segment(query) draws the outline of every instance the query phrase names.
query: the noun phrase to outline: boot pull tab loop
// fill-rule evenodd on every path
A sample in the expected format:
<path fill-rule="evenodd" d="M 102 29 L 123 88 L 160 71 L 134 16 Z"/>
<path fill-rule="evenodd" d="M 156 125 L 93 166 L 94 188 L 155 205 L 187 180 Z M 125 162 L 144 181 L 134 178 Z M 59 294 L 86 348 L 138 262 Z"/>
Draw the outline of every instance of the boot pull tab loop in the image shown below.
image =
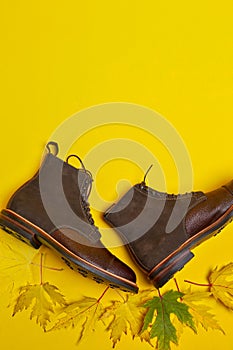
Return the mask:
<path fill-rule="evenodd" d="M 69 159 L 72 157 L 74 157 L 78 159 L 84 171 L 87 172 L 87 171 L 80 157 L 76 155 L 72 154 L 70 155 L 66 158 L 66 161 L 69 165 Z"/>
<path fill-rule="evenodd" d="M 47 143 L 46 147 L 49 153 L 55 155 L 53 156 L 57 156 L 57 155 L 59 152 L 59 148 L 57 143 L 53 141 L 51 141 Z M 51 147 L 51 145 L 54 149 L 54 152 L 52 152 Z"/>
<path fill-rule="evenodd" d="M 151 164 L 147 170 L 145 174 L 142 182 L 141 183 L 142 188 L 143 187 L 146 186 L 146 178 L 149 172 L 153 166 L 153 164 Z"/>

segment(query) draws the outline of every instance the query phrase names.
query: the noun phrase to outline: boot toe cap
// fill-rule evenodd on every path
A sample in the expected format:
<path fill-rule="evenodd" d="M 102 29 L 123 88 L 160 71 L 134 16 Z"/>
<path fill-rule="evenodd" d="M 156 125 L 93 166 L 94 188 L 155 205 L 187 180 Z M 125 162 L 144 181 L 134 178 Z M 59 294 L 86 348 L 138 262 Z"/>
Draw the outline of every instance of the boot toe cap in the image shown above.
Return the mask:
<path fill-rule="evenodd" d="M 130 267 L 120 260 L 119 260 L 115 255 L 109 264 L 107 270 L 108 272 L 118 276 L 129 281 L 133 283 L 136 283 L 136 275 L 135 273 Z"/>

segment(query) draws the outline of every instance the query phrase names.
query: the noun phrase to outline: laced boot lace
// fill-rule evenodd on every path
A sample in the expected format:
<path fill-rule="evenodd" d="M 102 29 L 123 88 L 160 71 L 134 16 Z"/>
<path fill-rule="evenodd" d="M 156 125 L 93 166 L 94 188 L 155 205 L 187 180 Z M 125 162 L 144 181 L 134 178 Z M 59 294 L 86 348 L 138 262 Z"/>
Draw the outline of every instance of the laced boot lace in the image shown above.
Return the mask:
<path fill-rule="evenodd" d="M 90 204 L 88 201 L 88 198 L 91 191 L 92 185 L 92 176 L 91 178 L 86 180 L 84 185 L 82 189 L 81 196 L 81 200 L 82 206 L 87 218 L 91 225 L 94 225 L 94 220 L 91 213 Z M 92 175 L 88 172 L 90 175 L 90 176 Z"/>
<path fill-rule="evenodd" d="M 90 208 L 90 204 L 88 201 L 89 196 L 92 188 L 92 184 L 93 180 L 92 175 L 85 167 L 80 157 L 76 155 L 72 154 L 67 157 L 66 161 L 68 164 L 69 159 L 72 157 L 74 157 L 78 159 L 83 169 L 87 175 L 87 176 L 80 190 L 81 198 L 81 204 L 84 211 L 87 219 L 91 225 L 94 225 L 94 220 L 92 216 Z"/>
<path fill-rule="evenodd" d="M 197 192 L 192 191 L 191 192 L 187 192 L 180 194 L 175 194 L 171 193 L 161 192 L 159 193 L 171 199 L 176 199 L 181 197 L 192 196 L 197 196 L 202 195 L 202 192 L 200 191 L 195 191 Z M 158 191 L 156 191 L 150 188 L 146 185 L 146 178 L 153 165 L 154 164 L 150 165 L 145 174 L 143 180 L 140 184 L 140 188 L 145 191 L 148 192 L 153 195 L 154 194 Z"/>

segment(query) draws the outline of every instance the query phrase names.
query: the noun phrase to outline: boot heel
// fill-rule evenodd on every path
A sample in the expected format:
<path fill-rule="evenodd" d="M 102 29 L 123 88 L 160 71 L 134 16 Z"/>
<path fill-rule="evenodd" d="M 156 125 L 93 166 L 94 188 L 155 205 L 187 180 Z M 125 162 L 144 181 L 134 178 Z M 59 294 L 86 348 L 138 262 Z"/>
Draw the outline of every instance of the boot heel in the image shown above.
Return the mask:
<path fill-rule="evenodd" d="M 151 271 L 148 276 L 149 278 L 157 289 L 160 288 L 167 282 L 171 279 L 176 272 L 181 270 L 187 262 L 188 263 L 194 256 L 194 254 L 190 251 L 186 249 L 177 254 L 169 259 L 168 259 L 161 264 L 160 264 Z"/>
<path fill-rule="evenodd" d="M 9 234 L 13 235 L 16 238 L 33 247 L 34 248 L 38 249 L 41 245 L 41 243 L 36 239 L 34 231 L 33 233 L 30 228 L 25 226 L 20 222 L 16 221 L 16 218 L 13 219 L 13 215 L 6 210 L 3 210 L 0 214 L 0 226 L 3 230 Z"/>

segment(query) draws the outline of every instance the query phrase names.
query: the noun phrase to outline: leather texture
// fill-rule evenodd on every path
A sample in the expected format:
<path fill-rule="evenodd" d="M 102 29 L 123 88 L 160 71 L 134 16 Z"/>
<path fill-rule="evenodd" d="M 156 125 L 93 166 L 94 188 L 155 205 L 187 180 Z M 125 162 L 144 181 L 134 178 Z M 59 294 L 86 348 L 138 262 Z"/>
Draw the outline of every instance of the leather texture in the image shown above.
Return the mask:
<path fill-rule="evenodd" d="M 183 244 L 203 229 L 216 222 L 233 204 L 233 180 L 226 185 L 208 193 L 204 193 L 200 191 L 179 195 L 173 195 L 157 191 L 147 186 L 143 183 L 134 186 L 114 205 L 104 214 L 105 220 L 119 233 L 135 260 L 145 272 L 149 272 L 157 265 L 175 251 Z"/>
<path fill-rule="evenodd" d="M 40 169 L 31 180 L 27 182 L 16 191 L 8 203 L 7 208 L 12 210 L 43 229 L 48 233 L 58 227 L 72 227 L 81 234 L 93 236 L 93 240 L 100 238 L 100 234 L 93 225 L 90 224 L 82 205 L 82 200 L 85 193 L 85 186 L 92 181 L 89 173 L 82 169 L 77 169 L 59 159 L 51 154 L 48 154 Z M 84 194 L 81 195 L 82 189 Z"/>
<path fill-rule="evenodd" d="M 100 241 L 101 236 L 99 230 L 94 224 L 87 201 L 89 193 L 89 188 L 92 181 L 90 173 L 84 169 L 77 169 L 53 155 L 49 153 L 45 158 L 39 171 L 27 182 L 15 192 L 7 204 L 7 208 L 23 217 L 33 224 L 39 227 L 47 233 L 69 251 L 95 266 L 135 283 L 136 279 L 135 273 L 125 264 L 112 254 Z"/>
<path fill-rule="evenodd" d="M 215 222 L 218 218 L 226 212 L 233 203 L 233 180 L 227 184 L 213 191 L 206 193 L 205 196 L 206 197 L 205 201 L 196 206 L 192 210 L 187 213 L 185 220 L 185 224 L 188 235 L 192 236 L 201 230 Z"/>
<path fill-rule="evenodd" d="M 95 246 L 89 244 L 88 240 L 82 237 L 82 239 L 75 240 L 75 231 L 68 229 L 61 230 L 56 230 L 50 235 L 72 252 L 80 257 L 86 261 L 109 272 L 124 278 L 131 281 L 136 281 L 135 273 L 126 265 L 115 256 L 107 249 L 104 246 L 100 240 L 96 242 Z"/>

